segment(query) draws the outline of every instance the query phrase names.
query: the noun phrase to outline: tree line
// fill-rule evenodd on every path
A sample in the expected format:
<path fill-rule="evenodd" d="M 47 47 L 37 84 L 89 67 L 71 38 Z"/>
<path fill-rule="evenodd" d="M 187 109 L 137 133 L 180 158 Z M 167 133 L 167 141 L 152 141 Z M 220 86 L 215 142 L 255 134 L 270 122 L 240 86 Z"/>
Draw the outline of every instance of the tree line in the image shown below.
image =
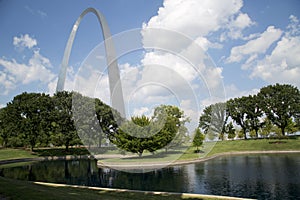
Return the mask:
<path fill-rule="evenodd" d="M 122 118 L 118 112 L 107 105 L 97 98 L 92 98 L 84 96 L 76 92 L 61 91 L 56 93 L 52 96 L 42 93 L 23 93 L 14 97 L 5 107 L 0 109 L 0 141 L 4 147 L 30 147 L 32 151 L 36 147 L 65 146 L 66 150 L 71 146 L 84 144 L 88 149 L 92 148 L 99 147 L 104 143 L 110 143 L 125 151 L 129 151 L 141 155 L 145 151 L 153 152 L 164 147 L 166 149 L 181 143 L 187 138 L 187 130 L 184 125 L 189 119 L 185 117 L 183 111 L 176 106 L 166 105 L 161 105 L 155 108 L 153 117 L 139 116 L 134 116 L 129 120 Z"/>
<path fill-rule="evenodd" d="M 287 84 L 274 84 L 276 85 L 271 85 L 261 88 L 257 94 L 230 99 L 228 101 L 212 104 L 206 107 L 199 119 L 199 127 L 204 133 L 212 138 L 218 136 L 222 141 L 226 135 L 228 139 L 233 139 L 237 136 L 246 139 L 250 137 L 253 138 L 259 138 L 268 137 L 272 133 L 278 136 L 284 137 L 288 133 L 293 133 L 300 130 L 300 93 L 297 87 Z M 236 130 L 235 126 L 238 126 L 240 130 Z"/>
<path fill-rule="evenodd" d="M 2 146 L 7 147 L 30 147 L 31 151 L 35 147 L 60 146 L 65 146 L 67 151 L 70 146 L 83 144 L 78 134 L 74 121 L 79 120 L 73 117 L 72 100 L 73 94 L 84 103 L 79 106 L 85 107 L 88 103 L 93 102 L 93 106 L 96 107 L 95 118 L 89 120 L 95 120 L 98 116 L 102 116 L 103 131 L 96 131 L 99 137 L 104 134 L 110 134 L 110 129 L 116 127 L 111 108 L 98 99 L 94 99 L 80 95 L 79 93 L 62 91 L 63 92 L 58 92 L 52 96 L 42 93 L 23 93 L 14 97 L 12 101 L 7 104 L 6 107 L 0 109 L 0 141 L 2 141 Z M 85 127 L 80 127 L 80 131 Z M 104 126 L 110 127 L 106 129 Z M 102 143 L 99 140 L 99 145 Z"/>

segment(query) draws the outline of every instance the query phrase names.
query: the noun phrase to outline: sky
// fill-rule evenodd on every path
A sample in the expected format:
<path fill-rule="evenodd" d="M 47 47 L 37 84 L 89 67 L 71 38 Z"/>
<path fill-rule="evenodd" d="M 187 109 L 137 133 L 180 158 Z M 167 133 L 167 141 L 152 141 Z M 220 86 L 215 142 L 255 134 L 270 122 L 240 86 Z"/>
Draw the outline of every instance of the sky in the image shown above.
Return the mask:
<path fill-rule="evenodd" d="M 88 7 L 92 7 L 100 11 L 105 17 L 116 46 L 127 115 L 151 115 L 154 107 L 164 103 L 180 106 L 191 119 L 196 123 L 203 108 L 212 103 L 235 97 L 257 93 L 261 87 L 277 83 L 285 83 L 300 87 L 300 0 L 134 0 L 71 0 L 0 0 L 0 107 L 4 107 L 14 96 L 23 92 L 37 92 L 54 94 L 66 44 L 74 23 L 81 13 Z M 102 33 L 96 16 L 89 12 L 83 19 L 78 29 L 69 61 L 65 90 L 75 90 L 89 96 L 97 97 L 110 105 L 110 96 Z"/>

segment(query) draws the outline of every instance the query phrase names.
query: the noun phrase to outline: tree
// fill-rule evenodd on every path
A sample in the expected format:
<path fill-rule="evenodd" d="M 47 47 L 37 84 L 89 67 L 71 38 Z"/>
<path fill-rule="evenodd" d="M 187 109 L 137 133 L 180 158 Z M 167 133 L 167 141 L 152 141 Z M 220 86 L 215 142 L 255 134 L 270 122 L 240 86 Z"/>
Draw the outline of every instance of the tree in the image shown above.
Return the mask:
<path fill-rule="evenodd" d="M 0 136 L 2 144 L 1 144 L 4 148 L 7 147 L 9 140 L 11 136 L 10 131 L 8 131 L 9 123 L 9 121 L 7 119 L 7 108 L 5 107 L 0 109 Z"/>
<path fill-rule="evenodd" d="M 246 98 L 244 98 L 245 102 L 244 101 L 245 105 L 246 118 L 248 119 L 250 132 L 253 130 L 254 132 L 254 136 L 253 135 L 250 137 L 255 137 L 258 138 L 258 133 L 259 129 L 263 126 L 264 123 L 262 119 L 261 119 L 264 113 L 263 112 L 261 104 L 262 104 L 260 97 L 261 96 L 255 95 L 250 95 Z"/>
<path fill-rule="evenodd" d="M 274 126 L 270 120 L 266 117 L 264 120 L 263 126 L 260 128 L 259 134 L 264 138 L 268 136 L 269 136 L 269 135 L 272 131 L 274 127 Z"/>
<path fill-rule="evenodd" d="M 240 126 L 241 126 L 244 136 L 244 139 L 247 139 L 247 134 L 246 136 L 247 131 L 249 128 L 249 121 L 247 118 L 247 107 L 246 103 L 247 101 L 247 97 L 240 97 L 242 98 L 229 99 L 231 100 L 227 101 L 227 109 L 228 107 L 229 116 Z"/>
<path fill-rule="evenodd" d="M 79 138 L 77 132 L 74 122 L 72 118 L 73 113 L 72 112 L 72 96 L 73 92 L 62 91 L 55 94 L 54 93 L 53 99 L 54 105 L 55 107 L 52 112 L 52 126 L 54 130 L 54 132 L 52 136 L 52 142 L 56 145 L 60 146 L 61 145 L 65 145 L 66 151 L 70 150 L 69 149 L 69 146 L 81 143 Z"/>
<path fill-rule="evenodd" d="M 147 117 L 143 115 L 144 116 L 138 117 L 132 117 L 131 120 L 123 124 L 119 129 L 118 133 L 114 142 L 118 147 L 124 150 L 129 151 L 133 153 L 136 153 L 141 157 L 144 151 L 147 150 L 151 152 L 155 151 L 158 146 L 154 143 L 155 139 L 154 136 L 151 136 L 151 132 L 153 129 L 152 125 L 150 118 Z"/>
<path fill-rule="evenodd" d="M 226 127 L 226 133 L 228 133 L 228 139 L 232 139 L 233 140 L 234 139 L 236 135 L 235 131 L 236 131 L 231 121 Z"/>
<path fill-rule="evenodd" d="M 53 107 L 51 101 L 50 96 L 43 93 L 25 93 L 15 96 L 12 101 L 8 103 L 7 108 L 7 114 L 9 119 L 16 123 L 8 129 L 13 134 L 17 136 L 18 140 L 22 140 L 23 143 L 30 146 L 31 150 L 35 147 L 38 142 L 46 144 L 48 142 L 43 140 L 48 137 L 44 135 L 48 133 L 50 125 L 50 119 L 49 121 L 50 112 Z"/>
<path fill-rule="evenodd" d="M 225 131 L 225 126 L 229 116 L 226 107 L 226 103 L 217 103 L 207 107 L 203 110 L 203 114 L 200 116 L 199 123 L 199 127 L 204 130 L 205 135 L 206 134 L 210 133 L 211 134 L 219 134 L 221 139 L 223 140 Z"/>
<path fill-rule="evenodd" d="M 282 84 L 275 84 L 277 85 L 272 85 L 261 88 L 261 89 L 258 95 L 262 98 L 262 107 L 265 113 L 270 120 L 277 126 L 281 129 L 281 135 L 285 135 L 286 130 L 285 130 L 288 125 L 290 118 L 298 118 L 300 115 L 300 94 L 299 90 L 295 87 L 291 85 L 286 84 L 280 85 Z"/>
<path fill-rule="evenodd" d="M 193 142 L 193 147 L 194 145 L 197 149 L 196 151 L 198 154 L 199 150 L 199 147 L 201 147 L 205 138 L 205 135 L 201 133 L 200 129 L 198 128 L 195 130 Z"/>
<path fill-rule="evenodd" d="M 294 119 L 290 118 L 288 121 L 288 123 L 286 127 L 286 131 L 288 134 L 292 134 L 298 131 L 297 123 L 292 120 Z"/>
<path fill-rule="evenodd" d="M 88 149 L 91 150 L 95 151 L 95 145 L 98 145 L 98 147 L 101 147 L 102 139 L 104 139 L 105 135 L 101 127 L 100 122 L 98 119 L 98 116 L 103 116 L 100 112 L 99 109 L 96 110 L 96 103 L 102 103 L 100 100 L 96 100 L 96 99 L 84 96 L 78 93 L 73 93 L 72 104 L 73 119 L 75 123 L 78 134 L 83 143 L 88 146 Z M 93 149 L 91 149 L 92 147 L 93 145 Z M 102 117 L 101 120 L 103 119 Z"/>
<path fill-rule="evenodd" d="M 180 129 L 188 119 L 184 117 L 184 113 L 178 107 L 169 105 L 162 105 L 154 109 L 154 115 L 150 118 L 144 116 L 138 117 L 132 117 L 130 121 L 123 123 L 123 125 L 118 128 L 117 133 L 111 136 L 112 142 L 120 148 L 131 152 L 136 153 L 141 157 L 144 151 L 154 152 L 159 149 L 166 147 L 176 136 L 180 131 Z"/>

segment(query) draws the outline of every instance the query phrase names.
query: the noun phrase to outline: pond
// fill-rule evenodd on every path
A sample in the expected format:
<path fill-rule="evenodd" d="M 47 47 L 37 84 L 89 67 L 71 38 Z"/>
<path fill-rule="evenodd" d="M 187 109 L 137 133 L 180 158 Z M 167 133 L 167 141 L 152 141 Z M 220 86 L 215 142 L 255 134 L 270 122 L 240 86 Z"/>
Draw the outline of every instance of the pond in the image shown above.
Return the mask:
<path fill-rule="evenodd" d="M 299 199 L 300 195 L 300 154 L 264 154 L 262 155 L 249 155 L 229 156 L 219 157 L 205 162 L 180 166 L 171 167 L 145 173 L 130 173 L 104 168 L 97 168 L 95 161 L 87 160 L 59 161 L 50 161 L 40 162 L 20 167 L 4 168 L 0 169 L 0 176 L 32 181 L 40 181 L 92 186 L 157 191 L 182 192 L 208 194 L 242 197 L 264 199 Z"/>

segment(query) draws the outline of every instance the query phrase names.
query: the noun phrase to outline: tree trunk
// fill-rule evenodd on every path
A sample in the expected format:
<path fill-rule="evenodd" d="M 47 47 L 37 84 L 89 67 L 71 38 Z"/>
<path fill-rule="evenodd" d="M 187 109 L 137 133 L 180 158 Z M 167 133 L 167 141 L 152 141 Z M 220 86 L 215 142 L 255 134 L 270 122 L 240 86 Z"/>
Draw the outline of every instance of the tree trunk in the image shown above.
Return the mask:
<path fill-rule="evenodd" d="M 285 136 L 285 127 L 281 127 L 281 130 L 282 136 Z"/>
<path fill-rule="evenodd" d="M 247 129 L 243 128 L 244 135 L 244 139 L 247 140 L 247 137 L 246 130 Z"/>
<path fill-rule="evenodd" d="M 69 142 L 66 142 L 65 147 L 66 145 L 66 149 L 65 149 L 67 153 L 69 150 Z"/>

